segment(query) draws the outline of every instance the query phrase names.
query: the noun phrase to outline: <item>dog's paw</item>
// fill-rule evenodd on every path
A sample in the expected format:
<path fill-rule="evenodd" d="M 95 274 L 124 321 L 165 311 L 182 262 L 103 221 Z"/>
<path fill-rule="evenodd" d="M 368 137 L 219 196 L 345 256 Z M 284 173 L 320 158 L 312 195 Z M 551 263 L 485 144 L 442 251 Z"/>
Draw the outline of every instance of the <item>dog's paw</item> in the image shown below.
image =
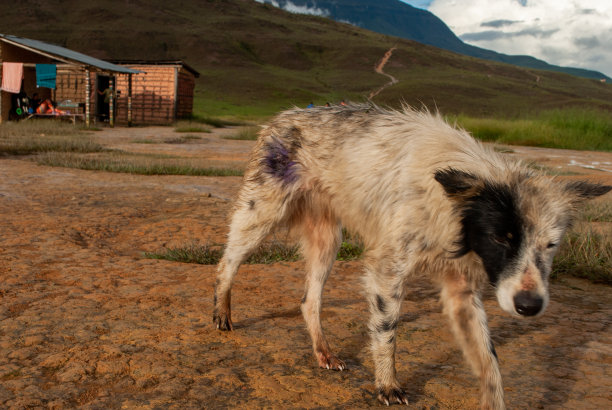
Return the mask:
<path fill-rule="evenodd" d="M 391 388 L 387 389 L 381 388 L 377 388 L 377 397 L 380 402 L 388 406 L 391 404 L 401 404 L 409 405 L 408 396 L 401 388 Z"/>
<path fill-rule="evenodd" d="M 224 331 L 229 331 L 233 330 L 233 325 L 230 316 L 227 314 L 219 313 L 215 312 L 213 315 L 213 322 L 216 326 L 216 328 L 221 330 Z"/>
<path fill-rule="evenodd" d="M 341 360 L 336 357 L 332 354 L 327 352 L 321 352 L 319 351 L 315 353 L 320 367 L 322 368 L 342 371 L 347 369 L 346 364 Z"/>

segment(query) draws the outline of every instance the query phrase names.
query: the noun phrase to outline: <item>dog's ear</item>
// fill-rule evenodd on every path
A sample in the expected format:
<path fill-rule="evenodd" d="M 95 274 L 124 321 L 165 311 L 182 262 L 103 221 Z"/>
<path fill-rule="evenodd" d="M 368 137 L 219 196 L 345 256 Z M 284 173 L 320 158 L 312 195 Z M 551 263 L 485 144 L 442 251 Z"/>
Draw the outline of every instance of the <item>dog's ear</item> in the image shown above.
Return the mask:
<path fill-rule="evenodd" d="M 574 196 L 577 201 L 585 200 L 597 197 L 605 194 L 612 190 L 612 186 L 603 185 L 601 184 L 591 183 L 584 181 L 574 181 L 572 182 L 566 183 L 565 188 L 567 192 Z"/>
<path fill-rule="evenodd" d="M 483 182 L 478 177 L 466 172 L 452 168 L 446 168 L 448 169 L 437 170 L 434 175 L 435 180 L 442 185 L 446 193 L 450 198 L 459 199 L 465 199 L 473 196 L 483 187 Z"/>

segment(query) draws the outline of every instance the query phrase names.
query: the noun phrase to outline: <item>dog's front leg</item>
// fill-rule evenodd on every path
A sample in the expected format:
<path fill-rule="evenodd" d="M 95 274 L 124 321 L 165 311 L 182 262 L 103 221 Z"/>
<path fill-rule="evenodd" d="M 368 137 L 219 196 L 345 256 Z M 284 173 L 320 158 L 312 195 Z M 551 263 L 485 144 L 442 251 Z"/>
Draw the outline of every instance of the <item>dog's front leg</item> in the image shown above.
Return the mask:
<path fill-rule="evenodd" d="M 386 276 L 382 277 L 368 270 L 366 278 L 366 287 L 371 314 L 369 326 L 371 334 L 372 351 L 375 368 L 376 379 L 377 397 L 380 402 L 387 405 L 395 403 L 408 404 L 408 396 L 400 386 L 396 376 L 395 362 L 396 336 L 403 296 L 403 278 L 394 276 Z"/>
<path fill-rule="evenodd" d="M 441 296 L 445 312 L 449 317 L 454 334 L 461 347 L 466 358 L 475 373 L 480 378 L 481 398 L 481 408 L 494 410 L 505 409 L 501 376 L 498 365 L 497 356 L 489 334 L 486 315 L 482 305 L 479 293 L 471 284 L 467 283 L 463 275 L 459 274 L 451 274 L 444 280 Z"/>

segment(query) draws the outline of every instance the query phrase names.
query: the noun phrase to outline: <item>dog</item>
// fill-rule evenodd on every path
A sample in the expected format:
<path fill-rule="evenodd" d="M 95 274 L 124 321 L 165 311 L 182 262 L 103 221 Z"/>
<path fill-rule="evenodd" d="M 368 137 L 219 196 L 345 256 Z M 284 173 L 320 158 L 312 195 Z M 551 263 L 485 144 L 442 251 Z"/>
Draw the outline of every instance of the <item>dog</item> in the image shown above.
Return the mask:
<path fill-rule="evenodd" d="M 322 292 L 341 242 L 342 226 L 364 239 L 364 283 L 371 315 L 369 322 L 378 400 L 385 404 L 408 404 L 408 397 L 397 380 L 395 366 L 396 334 L 406 279 L 425 275 L 440 287 L 443 310 L 449 318 L 453 332 L 480 383 L 482 409 L 504 409 L 502 381 L 481 298 L 481 288 L 488 281 L 494 286 L 501 309 L 517 317 L 541 315 L 548 303 L 548 282 L 552 261 L 581 201 L 610 192 L 610 186 L 585 182 L 562 182 L 546 176 L 479 143 L 466 132 L 445 122 L 440 115 L 404 106 L 401 110 L 388 110 L 372 105 L 352 105 L 344 107 L 295 108 L 278 114 L 260 132 L 248 164 L 236 202 L 224 254 L 218 266 L 215 290 L 213 320 L 219 330 L 233 330 L 230 301 L 232 282 L 240 264 L 273 228 L 283 223 L 300 232 L 301 250 L 306 262 L 307 278 L 301 307 L 319 367 L 344 371 L 346 364 L 334 355 L 322 331 L 320 317 Z"/>

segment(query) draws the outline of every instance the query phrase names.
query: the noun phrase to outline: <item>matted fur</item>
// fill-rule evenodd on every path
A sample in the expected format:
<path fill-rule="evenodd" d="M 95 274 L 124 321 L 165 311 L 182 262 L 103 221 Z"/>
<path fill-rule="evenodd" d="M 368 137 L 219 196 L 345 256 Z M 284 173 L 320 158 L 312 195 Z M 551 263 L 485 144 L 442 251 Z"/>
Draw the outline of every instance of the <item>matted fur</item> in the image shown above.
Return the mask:
<path fill-rule="evenodd" d="M 322 330 L 320 319 L 322 291 L 341 241 L 341 225 L 358 234 L 364 241 L 364 283 L 371 311 L 370 327 L 378 398 L 383 403 L 407 403 L 407 396 L 398 383 L 395 371 L 395 341 L 406 277 L 425 276 L 440 286 L 444 312 L 449 316 L 455 336 L 481 384 L 482 408 L 504 409 L 502 381 L 480 297 L 480 288 L 487 280 L 493 284 L 501 307 L 515 316 L 530 316 L 542 313 L 548 301 L 548 278 L 553 257 L 580 200 L 607 193 L 610 187 L 585 183 L 564 184 L 541 175 L 479 143 L 464 131 L 449 125 L 439 116 L 405 107 L 402 111 L 390 111 L 369 105 L 353 105 L 346 107 L 295 109 L 280 113 L 262 129 L 251 157 L 235 207 L 225 253 L 218 267 L 213 318 L 218 328 L 231 331 L 230 289 L 239 265 L 272 229 L 282 223 L 300 230 L 302 248 L 307 264 L 307 278 L 302 310 L 320 367 L 342 370 L 347 366 L 331 352 Z"/>

